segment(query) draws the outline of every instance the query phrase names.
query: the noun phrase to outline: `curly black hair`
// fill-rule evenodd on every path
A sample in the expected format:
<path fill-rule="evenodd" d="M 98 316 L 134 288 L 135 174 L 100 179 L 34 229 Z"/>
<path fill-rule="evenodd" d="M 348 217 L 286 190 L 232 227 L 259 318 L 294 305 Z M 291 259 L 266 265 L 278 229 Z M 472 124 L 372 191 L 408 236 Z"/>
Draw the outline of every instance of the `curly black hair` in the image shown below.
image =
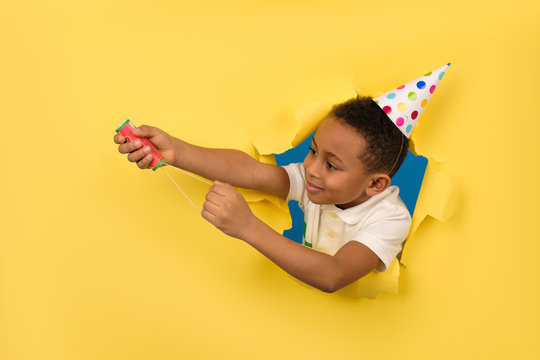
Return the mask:
<path fill-rule="evenodd" d="M 409 140 L 388 117 L 380 107 L 375 103 L 371 97 L 361 97 L 357 97 L 346 101 L 340 104 L 334 105 L 329 115 L 342 120 L 356 129 L 364 138 L 366 142 L 366 147 L 363 152 L 359 157 L 364 163 L 370 173 L 374 173 L 378 172 L 387 173 L 390 178 L 395 174 L 403 162 L 407 154 L 408 150 Z"/>

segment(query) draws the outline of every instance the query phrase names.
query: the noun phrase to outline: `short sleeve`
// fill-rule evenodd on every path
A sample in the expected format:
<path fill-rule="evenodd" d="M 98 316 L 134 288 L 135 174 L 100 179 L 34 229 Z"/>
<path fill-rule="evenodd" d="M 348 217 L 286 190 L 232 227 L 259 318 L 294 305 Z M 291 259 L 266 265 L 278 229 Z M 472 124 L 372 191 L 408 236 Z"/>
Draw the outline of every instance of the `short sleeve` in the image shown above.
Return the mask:
<path fill-rule="evenodd" d="M 301 163 L 294 163 L 284 166 L 283 167 L 289 176 L 290 184 L 289 192 L 286 200 L 288 201 L 293 200 L 298 201 L 301 208 L 303 204 L 303 200 L 305 189 L 305 178 L 303 164 Z"/>
<path fill-rule="evenodd" d="M 381 261 L 374 269 L 378 272 L 384 272 L 389 267 L 393 260 L 401 251 L 403 242 L 406 238 L 410 229 L 411 221 L 410 214 L 406 211 L 397 211 L 393 214 L 385 218 L 374 221 L 367 225 L 357 234 L 351 239 L 360 242 L 370 249 L 379 257 Z"/>

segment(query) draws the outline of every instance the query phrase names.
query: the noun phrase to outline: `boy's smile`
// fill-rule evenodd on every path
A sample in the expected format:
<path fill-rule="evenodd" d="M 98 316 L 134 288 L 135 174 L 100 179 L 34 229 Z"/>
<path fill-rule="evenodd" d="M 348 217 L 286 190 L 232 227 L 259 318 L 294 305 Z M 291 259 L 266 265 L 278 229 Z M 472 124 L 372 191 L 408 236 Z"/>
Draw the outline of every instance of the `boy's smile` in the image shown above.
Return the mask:
<path fill-rule="evenodd" d="M 365 190 L 372 182 L 371 174 L 368 173 L 359 155 L 364 151 L 366 143 L 364 137 L 353 127 L 335 116 L 330 116 L 322 122 L 313 138 L 312 146 L 303 163 L 306 175 L 306 189 L 309 199 L 315 204 L 333 204 L 344 209 L 360 204 L 369 198 Z"/>

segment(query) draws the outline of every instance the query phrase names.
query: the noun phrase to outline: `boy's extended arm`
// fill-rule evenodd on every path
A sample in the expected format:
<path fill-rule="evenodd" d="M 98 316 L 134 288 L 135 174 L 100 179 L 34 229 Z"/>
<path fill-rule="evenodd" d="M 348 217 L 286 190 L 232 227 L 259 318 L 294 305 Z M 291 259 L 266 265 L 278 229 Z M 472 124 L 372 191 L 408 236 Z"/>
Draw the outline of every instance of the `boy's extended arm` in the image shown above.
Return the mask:
<path fill-rule="evenodd" d="M 262 163 L 254 159 L 242 151 L 231 149 L 217 149 L 200 147 L 175 138 L 174 141 L 175 161 L 172 165 L 200 175 L 211 180 L 216 180 L 249 189 L 253 189 L 276 195 L 282 198 L 286 198 L 289 190 L 289 177 L 284 169 L 275 165 Z"/>
<path fill-rule="evenodd" d="M 132 131 L 137 136 L 147 138 L 152 142 L 165 158 L 168 164 L 179 167 L 212 180 L 218 180 L 245 188 L 258 190 L 286 198 L 289 190 L 289 179 L 285 170 L 279 166 L 261 163 L 241 151 L 229 149 L 218 149 L 206 148 L 193 145 L 172 136 L 160 129 L 150 126 L 142 125 Z M 129 142 L 120 134 L 115 134 L 114 141 L 119 145 L 118 149 L 120 153 L 128 154 L 128 161 L 136 162 L 139 168 L 144 169 L 149 168 L 152 158 L 148 147 L 143 147 L 140 141 Z"/>
<path fill-rule="evenodd" d="M 271 260 L 288 273 L 298 279 L 325 292 L 333 292 L 362 277 L 371 271 L 380 261 L 377 255 L 364 245 L 356 241 L 352 241 L 346 244 L 333 256 L 322 253 L 294 242 L 279 234 L 259 219 L 254 216 L 242 196 L 228 184 L 216 182 L 211 187 L 202 211 L 202 216 L 225 233 L 245 241 Z"/>

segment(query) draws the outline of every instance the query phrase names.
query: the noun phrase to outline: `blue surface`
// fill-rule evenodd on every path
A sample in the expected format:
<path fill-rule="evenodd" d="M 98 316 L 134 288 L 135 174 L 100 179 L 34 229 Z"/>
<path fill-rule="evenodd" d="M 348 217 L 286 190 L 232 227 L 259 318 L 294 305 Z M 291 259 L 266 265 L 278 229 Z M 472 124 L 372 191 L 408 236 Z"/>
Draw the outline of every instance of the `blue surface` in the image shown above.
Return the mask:
<path fill-rule="evenodd" d="M 392 185 L 397 185 L 400 189 L 400 196 L 404 202 L 412 217 L 428 162 L 428 159 L 422 156 L 415 156 L 410 150 L 408 154 L 399 170 L 392 178 Z M 312 134 L 296 147 L 288 150 L 283 153 L 274 155 L 277 165 L 283 166 L 292 163 L 302 162 L 308 153 L 311 145 L 311 140 L 314 134 Z M 292 219 L 292 228 L 284 231 L 283 235 L 296 242 L 302 243 L 302 239 L 304 223 L 304 216 L 303 212 L 299 207 L 297 201 L 289 201 L 289 208 Z"/>

